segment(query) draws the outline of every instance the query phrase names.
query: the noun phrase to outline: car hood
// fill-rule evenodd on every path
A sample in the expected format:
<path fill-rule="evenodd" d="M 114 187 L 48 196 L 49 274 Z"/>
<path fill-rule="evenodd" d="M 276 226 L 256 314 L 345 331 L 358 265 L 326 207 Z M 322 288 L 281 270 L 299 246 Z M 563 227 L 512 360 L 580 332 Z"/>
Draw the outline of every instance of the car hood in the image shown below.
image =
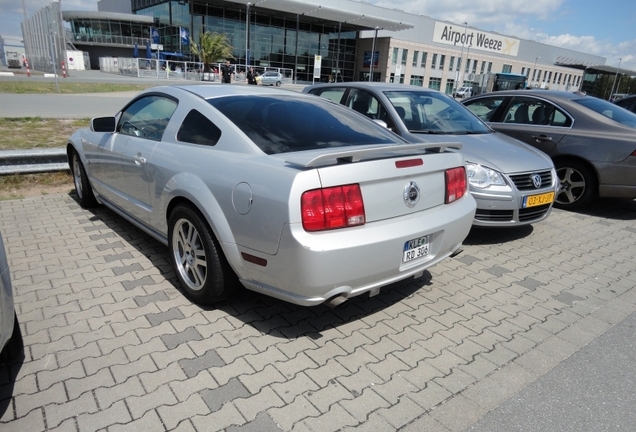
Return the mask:
<path fill-rule="evenodd" d="M 466 161 L 480 164 L 504 173 L 512 173 L 550 169 L 554 167 L 550 157 L 538 150 L 531 147 L 520 141 L 500 133 L 491 133 L 464 135 L 455 135 L 409 134 L 408 140 L 414 142 L 460 142 L 464 147 L 460 150 Z"/>

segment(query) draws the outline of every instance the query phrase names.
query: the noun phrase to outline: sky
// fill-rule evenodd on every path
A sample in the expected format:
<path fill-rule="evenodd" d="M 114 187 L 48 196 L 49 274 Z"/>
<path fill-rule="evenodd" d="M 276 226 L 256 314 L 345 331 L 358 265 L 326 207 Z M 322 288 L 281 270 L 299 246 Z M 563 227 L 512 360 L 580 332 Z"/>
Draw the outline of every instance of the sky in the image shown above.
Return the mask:
<path fill-rule="evenodd" d="M 389 8 L 461 24 L 467 22 L 469 26 L 485 31 L 490 31 L 605 57 L 607 65 L 623 68 L 636 71 L 636 1 L 632 0 L 449 0 L 445 1 L 415 0 L 366 0 L 370 3 Z M 23 20 L 23 2 L 29 16 L 48 4 L 51 0 L 0 0 L 0 34 L 4 37 L 21 37 L 20 24 Z M 97 10 L 97 0 L 62 0 L 62 10 Z M 321 0 L 306 0 L 318 4 Z"/>

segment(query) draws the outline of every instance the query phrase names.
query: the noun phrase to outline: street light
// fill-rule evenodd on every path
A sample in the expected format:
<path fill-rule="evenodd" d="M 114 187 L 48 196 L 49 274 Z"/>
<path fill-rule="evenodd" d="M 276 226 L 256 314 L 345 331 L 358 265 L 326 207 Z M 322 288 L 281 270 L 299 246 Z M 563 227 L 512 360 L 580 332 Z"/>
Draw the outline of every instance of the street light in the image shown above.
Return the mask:
<path fill-rule="evenodd" d="M 533 81 L 535 77 L 538 79 L 538 77 L 536 77 L 536 67 L 538 59 L 540 59 L 540 57 L 539 56 L 535 57 L 535 58 L 533 74 Z"/>
<path fill-rule="evenodd" d="M 469 44 L 468 48 L 467 46 L 467 56 L 466 60 L 465 73 L 468 74 L 470 74 L 470 60 L 469 55 L 470 49 L 472 46 L 472 44 Z M 471 75 L 467 75 L 469 76 Z M 465 80 L 464 81 L 465 83 Z"/>
<path fill-rule="evenodd" d="M 617 69 L 614 80 L 610 94 L 610 100 L 612 100 L 614 92 L 614 86 L 616 82 L 617 77 L 620 69 L 620 65 L 622 60 L 622 58 L 619 58 L 619 61 Z"/>
<path fill-rule="evenodd" d="M 467 27 L 467 22 L 463 22 L 465 29 L 464 34 L 462 38 L 462 46 L 460 54 L 460 64 L 456 71 L 455 86 L 456 90 L 459 86 L 458 85 L 460 80 L 461 74 L 461 62 L 463 59 L 463 52 L 466 39 Z"/>
<path fill-rule="evenodd" d="M 250 10 L 251 2 L 246 3 L 246 74 L 250 63 L 249 57 L 250 57 L 249 53 L 250 45 Z"/>
<path fill-rule="evenodd" d="M 250 64 L 250 6 L 256 6 L 268 0 L 261 0 L 254 3 L 248 2 L 246 5 L 246 74 L 248 68 Z"/>
<path fill-rule="evenodd" d="M 370 67 L 369 82 L 373 81 L 373 76 L 375 57 L 375 46 L 378 32 L 379 28 L 377 25 L 375 28 L 373 41 L 372 45 L 371 56 Z"/>

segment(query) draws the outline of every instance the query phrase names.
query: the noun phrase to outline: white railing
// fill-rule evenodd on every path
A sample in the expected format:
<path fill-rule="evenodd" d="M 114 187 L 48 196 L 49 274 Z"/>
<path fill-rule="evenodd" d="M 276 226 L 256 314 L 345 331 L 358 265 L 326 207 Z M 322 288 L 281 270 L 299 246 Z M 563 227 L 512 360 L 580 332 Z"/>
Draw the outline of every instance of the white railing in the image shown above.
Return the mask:
<path fill-rule="evenodd" d="M 164 60 L 120 57 L 115 58 L 109 57 L 99 57 L 100 71 L 115 74 L 148 78 L 197 80 L 219 82 L 222 63 L 211 63 L 209 73 L 203 73 L 203 63 L 199 62 Z M 283 75 L 283 84 L 293 84 L 293 69 L 259 66 L 253 66 L 256 73 L 260 75 L 267 71 L 275 70 Z M 246 82 L 246 66 L 242 64 L 233 64 L 234 82 Z"/>
<path fill-rule="evenodd" d="M 168 79 L 202 80 L 202 63 L 196 62 L 149 59 L 118 57 L 119 58 L 100 57 L 100 71 L 110 73 L 128 76 L 132 76 L 149 78 Z"/>

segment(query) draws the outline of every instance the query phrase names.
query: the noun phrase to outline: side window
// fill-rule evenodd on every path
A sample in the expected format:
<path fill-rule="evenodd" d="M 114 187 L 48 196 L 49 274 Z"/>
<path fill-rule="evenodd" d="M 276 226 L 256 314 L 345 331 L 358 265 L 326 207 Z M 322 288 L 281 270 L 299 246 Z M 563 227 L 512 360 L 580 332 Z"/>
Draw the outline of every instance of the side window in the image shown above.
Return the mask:
<path fill-rule="evenodd" d="M 160 141 L 171 117 L 177 107 L 177 103 L 173 100 L 168 98 L 156 95 L 150 95 L 137 100 L 123 111 L 117 129 L 119 133 L 153 140 Z"/>
<path fill-rule="evenodd" d="M 547 126 L 554 126 L 567 127 L 571 126 L 571 118 L 564 113 L 554 105 L 546 101 L 538 99 L 523 97 L 515 97 L 510 105 L 504 121 L 508 123 L 529 124 Z"/>
<path fill-rule="evenodd" d="M 331 100 L 336 103 L 340 104 L 343 96 L 346 90 L 345 88 L 330 88 L 326 89 L 317 89 L 310 92 L 312 94 L 320 96 L 327 99 Z"/>
<path fill-rule="evenodd" d="M 187 115 L 181 125 L 177 134 L 177 141 L 210 146 L 214 146 L 218 141 L 221 135 L 220 129 L 216 126 L 205 116 L 196 110 L 191 110 Z"/>
<path fill-rule="evenodd" d="M 377 98 L 367 91 L 355 89 L 351 89 L 347 106 L 360 113 L 372 119 L 379 119 L 381 114 L 381 104 Z"/>
<path fill-rule="evenodd" d="M 554 114 L 550 120 L 549 124 L 552 126 L 558 126 L 569 127 L 571 126 L 572 122 L 571 118 L 567 116 L 559 110 L 555 108 Z"/>
<path fill-rule="evenodd" d="M 492 117 L 499 107 L 504 100 L 501 98 L 482 98 L 466 104 L 467 108 L 483 121 L 488 122 L 492 121 Z"/>

